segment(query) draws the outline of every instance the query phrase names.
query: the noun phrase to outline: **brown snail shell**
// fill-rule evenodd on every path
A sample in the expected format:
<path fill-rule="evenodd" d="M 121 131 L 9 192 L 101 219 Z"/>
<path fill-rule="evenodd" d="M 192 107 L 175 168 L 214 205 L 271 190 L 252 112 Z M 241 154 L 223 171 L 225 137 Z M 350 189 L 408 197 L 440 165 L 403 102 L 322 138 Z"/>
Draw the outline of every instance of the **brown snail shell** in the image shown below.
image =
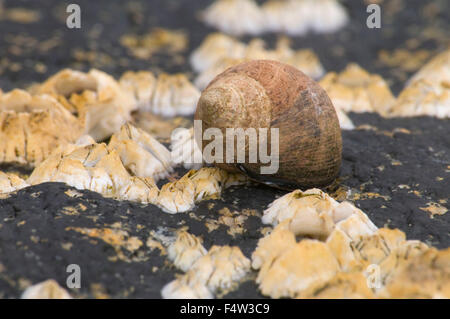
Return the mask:
<path fill-rule="evenodd" d="M 279 168 L 276 173 L 269 175 L 260 174 L 260 167 L 268 164 L 259 163 L 249 163 L 247 155 L 245 163 L 227 162 L 213 164 L 230 171 L 243 171 L 252 179 L 284 188 L 309 187 L 320 187 L 331 183 L 338 175 L 341 163 L 342 143 L 341 132 L 336 112 L 331 101 L 324 90 L 314 81 L 296 68 L 279 62 L 268 60 L 254 60 L 231 67 L 216 77 L 202 93 L 197 105 L 195 120 L 202 120 L 202 133 L 208 128 L 220 128 L 226 139 L 225 128 L 279 128 Z M 197 139 L 201 150 L 211 141 Z M 249 147 L 247 138 L 244 146 L 247 154 Z M 268 140 L 268 149 L 270 154 L 270 134 Z"/>

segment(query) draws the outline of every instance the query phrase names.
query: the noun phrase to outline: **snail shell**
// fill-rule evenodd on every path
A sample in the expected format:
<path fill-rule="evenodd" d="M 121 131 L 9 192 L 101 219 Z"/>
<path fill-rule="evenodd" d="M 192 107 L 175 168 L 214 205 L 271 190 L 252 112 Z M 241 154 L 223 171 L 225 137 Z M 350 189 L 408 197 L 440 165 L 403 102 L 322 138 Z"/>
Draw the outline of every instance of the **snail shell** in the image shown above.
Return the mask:
<path fill-rule="evenodd" d="M 268 154 L 271 149 L 270 128 L 279 128 L 279 167 L 277 172 L 269 175 L 261 174 L 260 167 L 269 165 L 261 162 L 251 163 L 248 159 L 249 144 L 247 137 L 245 143 L 246 159 L 244 163 L 237 163 L 235 144 L 234 162 L 225 162 L 225 144 L 223 148 L 224 160 L 214 165 L 230 171 L 242 171 L 254 180 L 283 188 L 312 187 L 324 186 L 332 182 L 338 175 L 341 163 L 342 143 L 341 132 L 335 109 L 325 91 L 315 82 L 296 68 L 279 62 L 267 60 L 255 60 L 231 67 L 216 77 L 203 92 L 198 102 L 195 119 L 202 120 L 202 133 L 209 128 L 220 128 L 226 141 L 226 128 L 268 128 Z M 202 139 L 196 139 L 201 150 L 211 141 Z"/>

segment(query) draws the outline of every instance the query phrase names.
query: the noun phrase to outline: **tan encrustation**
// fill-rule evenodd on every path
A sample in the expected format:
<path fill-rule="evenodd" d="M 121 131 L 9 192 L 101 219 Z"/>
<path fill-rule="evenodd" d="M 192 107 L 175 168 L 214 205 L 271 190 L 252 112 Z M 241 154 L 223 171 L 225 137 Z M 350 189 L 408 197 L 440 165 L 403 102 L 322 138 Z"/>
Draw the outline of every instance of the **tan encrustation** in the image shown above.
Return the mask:
<path fill-rule="evenodd" d="M 0 163 L 13 163 L 33 166 L 37 165 L 46 159 L 54 149 L 60 145 L 73 142 L 82 135 L 83 131 L 82 124 L 52 96 L 46 94 L 32 95 L 23 90 L 17 89 L 0 95 Z"/>

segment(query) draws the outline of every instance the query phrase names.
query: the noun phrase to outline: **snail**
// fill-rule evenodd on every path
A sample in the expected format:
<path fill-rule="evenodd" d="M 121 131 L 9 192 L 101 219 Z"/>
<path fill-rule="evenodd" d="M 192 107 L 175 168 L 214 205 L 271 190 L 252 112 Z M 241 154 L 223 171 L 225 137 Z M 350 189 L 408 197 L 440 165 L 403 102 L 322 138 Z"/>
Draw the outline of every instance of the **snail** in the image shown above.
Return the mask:
<path fill-rule="evenodd" d="M 212 80 L 202 93 L 198 102 L 194 119 L 201 124 L 201 130 L 194 128 L 196 141 L 203 153 L 203 157 L 210 163 L 229 171 L 245 173 L 252 180 L 284 189 L 322 187 L 332 183 L 339 173 L 341 163 L 342 141 L 341 132 L 336 112 L 331 101 L 324 90 L 313 80 L 297 69 L 289 65 L 269 60 L 253 60 L 229 68 Z M 265 154 L 277 155 L 270 158 L 277 170 L 268 173 L 263 169 L 268 167 L 267 158 L 260 155 Z M 218 133 L 222 134 L 222 147 L 216 140 L 209 142 Z M 258 148 L 254 147 L 255 138 L 248 129 L 256 130 Z M 239 145 L 239 130 L 245 134 Z M 245 158 L 239 158 L 239 151 L 245 151 Z"/>

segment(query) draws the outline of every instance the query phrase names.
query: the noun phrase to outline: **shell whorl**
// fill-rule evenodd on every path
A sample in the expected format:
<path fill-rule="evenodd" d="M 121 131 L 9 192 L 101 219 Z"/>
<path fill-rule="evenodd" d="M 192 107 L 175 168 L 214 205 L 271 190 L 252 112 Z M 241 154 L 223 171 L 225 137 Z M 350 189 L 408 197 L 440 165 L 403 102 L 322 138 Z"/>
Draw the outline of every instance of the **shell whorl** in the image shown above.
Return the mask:
<path fill-rule="evenodd" d="M 243 63 L 228 69 L 216 77 L 204 91 L 198 103 L 195 118 L 203 121 L 203 130 L 209 127 L 225 128 L 230 127 L 239 128 L 279 128 L 279 171 L 271 176 L 258 176 L 257 165 L 246 163 L 239 166 L 245 169 L 251 177 L 263 181 L 306 187 L 326 185 L 335 179 L 339 172 L 341 161 L 342 144 L 341 133 L 337 116 L 331 101 L 325 92 L 319 85 L 296 68 L 275 61 L 258 60 Z M 237 165 L 229 164 L 217 165 L 235 171 Z"/>

